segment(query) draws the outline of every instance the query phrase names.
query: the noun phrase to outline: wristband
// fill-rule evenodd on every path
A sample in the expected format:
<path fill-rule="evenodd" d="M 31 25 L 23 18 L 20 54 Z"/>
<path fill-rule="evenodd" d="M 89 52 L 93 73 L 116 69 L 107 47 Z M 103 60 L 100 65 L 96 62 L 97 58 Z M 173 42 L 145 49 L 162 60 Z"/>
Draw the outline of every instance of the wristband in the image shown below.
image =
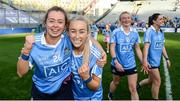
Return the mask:
<path fill-rule="evenodd" d="M 29 60 L 29 56 L 25 55 L 26 54 L 21 54 L 21 59 L 26 60 L 24 61 L 28 61 Z"/>
<path fill-rule="evenodd" d="M 118 58 L 114 57 L 113 56 L 112 60 L 114 63 L 115 65 L 115 62 L 114 61 Z"/>
<path fill-rule="evenodd" d="M 167 57 L 164 58 L 167 60 L 169 60 L 169 58 Z"/>
<path fill-rule="evenodd" d="M 92 77 L 90 76 L 87 80 L 83 80 L 86 84 L 92 81 Z"/>

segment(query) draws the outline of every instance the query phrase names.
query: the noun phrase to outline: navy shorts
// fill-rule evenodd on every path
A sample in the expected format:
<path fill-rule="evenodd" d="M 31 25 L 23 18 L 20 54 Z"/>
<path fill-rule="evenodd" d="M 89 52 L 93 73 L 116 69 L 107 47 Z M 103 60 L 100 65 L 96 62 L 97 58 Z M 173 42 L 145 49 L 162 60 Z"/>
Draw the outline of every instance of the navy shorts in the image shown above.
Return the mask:
<path fill-rule="evenodd" d="M 34 83 L 32 85 L 32 90 L 31 95 L 34 101 L 35 100 L 72 100 L 74 99 L 72 89 L 72 75 L 69 75 L 63 82 L 59 90 L 52 94 L 47 94 L 42 92 L 37 89 Z"/>
<path fill-rule="evenodd" d="M 152 67 L 148 69 L 160 69 L 160 65 L 159 67 L 151 66 Z"/>
<path fill-rule="evenodd" d="M 137 73 L 137 68 L 135 67 L 131 69 L 125 70 L 123 71 L 125 72 L 121 72 L 117 71 L 116 67 L 112 65 L 111 66 L 111 73 L 115 75 L 121 76 L 130 75 Z"/>

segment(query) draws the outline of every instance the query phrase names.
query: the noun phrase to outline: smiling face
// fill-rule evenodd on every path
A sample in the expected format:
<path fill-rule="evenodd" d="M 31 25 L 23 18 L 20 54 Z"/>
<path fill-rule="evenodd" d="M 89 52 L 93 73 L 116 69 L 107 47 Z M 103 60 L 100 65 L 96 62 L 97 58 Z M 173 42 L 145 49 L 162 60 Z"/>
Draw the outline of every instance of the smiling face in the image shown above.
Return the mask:
<path fill-rule="evenodd" d="M 129 13 L 123 13 L 121 14 L 119 19 L 122 26 L 127 27 L 131 26 L 132 21 L 131 16 Z"/>
<path fill-rule="evenodd" d="M 47 35 L 54 38 L 59 37 L 64 30 L 65 28 L 65 16 L 63 12 L 59 11 L 50 11 L 48 14 L 47 19 L 45 23 L 45 26 L 47 31 Z"/>
<path fill-rule="evenodd" d="M 159 27 L 164 25 L 164 19 L 162 15 L 158 15 L 157 19 L 153 20 L 153 24 L 154 24 Z"/>
<path fill-rule="evenodd" d="M 88 25 L 85 21 L 77 20 L 72 20 L 71 22 L 70 20 L 69 29 L 69 33 L 70 39 L 73 44 L 74 48 L 78 49 L 83 50 L 84 46 L 89 35 Z"/>

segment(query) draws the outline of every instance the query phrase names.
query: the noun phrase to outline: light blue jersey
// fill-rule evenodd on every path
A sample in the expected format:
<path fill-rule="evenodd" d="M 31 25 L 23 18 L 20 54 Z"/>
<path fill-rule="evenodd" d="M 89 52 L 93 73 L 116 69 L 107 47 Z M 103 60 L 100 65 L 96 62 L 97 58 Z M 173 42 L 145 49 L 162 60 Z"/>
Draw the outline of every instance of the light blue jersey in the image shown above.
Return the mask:
<path fill-rule="evenodd" d="M 83 60 L 83 56 L 81 55 L 75 55 L 73 52 L 72 64 L 73 80 L 73 87 L 72 87 L 73 89 L 74 99 L 79 100 L 101 100 L 103 96 L 103 92 L 102 85 L 101 83 L 100 86 L 98 90 L 96 91 L 94 91 L 88 88 L 86 84 L 84 83 L 82 79 L 79 75 L 78 72 L 78 67 L 79 69 L 82 65 Z M 98 67 L 96 64 L 97 59 L 100 59 L 101 58 L 101 54 L 99 50 L 93 45 L 90 46 L 91 51 L 89 63 L 90 71 L 90 75 L 94 74 L 95 75 L 101 79 L 102 73 L 102 68 Z"/>
<path fill-rule="evenodd" d="M 103 29 L 102 31 L 105 36 L 110 36 L 112 32 L 111 30 L 107 31 L 109 30 Z"/>
<path fill-rule="evenodd" d="M 93 24 L 89 27 L 91 27 L 91 36 L 97 40 L 98 30 L 99 32 L 98 26 L 97 28 L 96 24 Z"/>
<path fill-rule="evenodd" d="M 130 28 L 130 32 L 125 34 L 123 27 L 119 27 L 121 28 L 118 28 L 114 30 L 110 40 L 110 43 L 115 43 L 115 51 L 118 62 L 122 65 L 125 70 L 131 69 L 135 67 L 136 67 L 135 56 L 133 49 L 135 44 L 141 43 L 140 42 L 140 38 L 138 32 L 134 29 Z M 114 63 L 112 59 L 111 63 L 114 67 L 115 65 Z"/>
<path fill-rule="evenodd" d="M 69 64 L 70 62 L 70 58 L 72 50 L 72 46 L 70 41 L 66 34 L 62 35 L 61 34 L 61 39 L 58 41 L 56 45 L 49 45 L 46 43 L 44 35 L 45 35 L 44 32 L 36 35 L 35 36 L 35 42 L 33 45 L 33 47 L 30 53 L 30 64 L 34 66 L 34 73 L 32 79 L 35 85 L 41 92 L 45 93 L 50 94 L 54 93 L 59 90 L 63 81 L 66 77 L 70 75 L 71 71 L 71 68 Z"/>
<path fill-rule="evenodd" d="M 144 35 L 144 43 L 149 42 L 147 43 L 151 43 L 150 44 L 148 52 L 148 56 L 147 58 L 150 65 L 154 67 L 159 67 L 160 65 L 161 58 L 162 54 L 162 50 L 164 46 L 165 39 L 164 38 L 164 33 L 160 31 L 157 32 L 153 26 L 149 27 L 151 28 L 148 28 Z"/>

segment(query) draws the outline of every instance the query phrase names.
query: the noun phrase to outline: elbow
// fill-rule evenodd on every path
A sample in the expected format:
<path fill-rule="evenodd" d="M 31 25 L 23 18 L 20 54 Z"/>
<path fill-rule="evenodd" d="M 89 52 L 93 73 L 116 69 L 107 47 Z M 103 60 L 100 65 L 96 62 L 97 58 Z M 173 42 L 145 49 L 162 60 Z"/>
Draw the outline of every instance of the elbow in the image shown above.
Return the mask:
<path fill-rule="evenodd" d="M 100 85 L 100 83 L 97 83 L 93 88 L 93 89 L 91 90 L 96 91 L 99 89 Z"/>

